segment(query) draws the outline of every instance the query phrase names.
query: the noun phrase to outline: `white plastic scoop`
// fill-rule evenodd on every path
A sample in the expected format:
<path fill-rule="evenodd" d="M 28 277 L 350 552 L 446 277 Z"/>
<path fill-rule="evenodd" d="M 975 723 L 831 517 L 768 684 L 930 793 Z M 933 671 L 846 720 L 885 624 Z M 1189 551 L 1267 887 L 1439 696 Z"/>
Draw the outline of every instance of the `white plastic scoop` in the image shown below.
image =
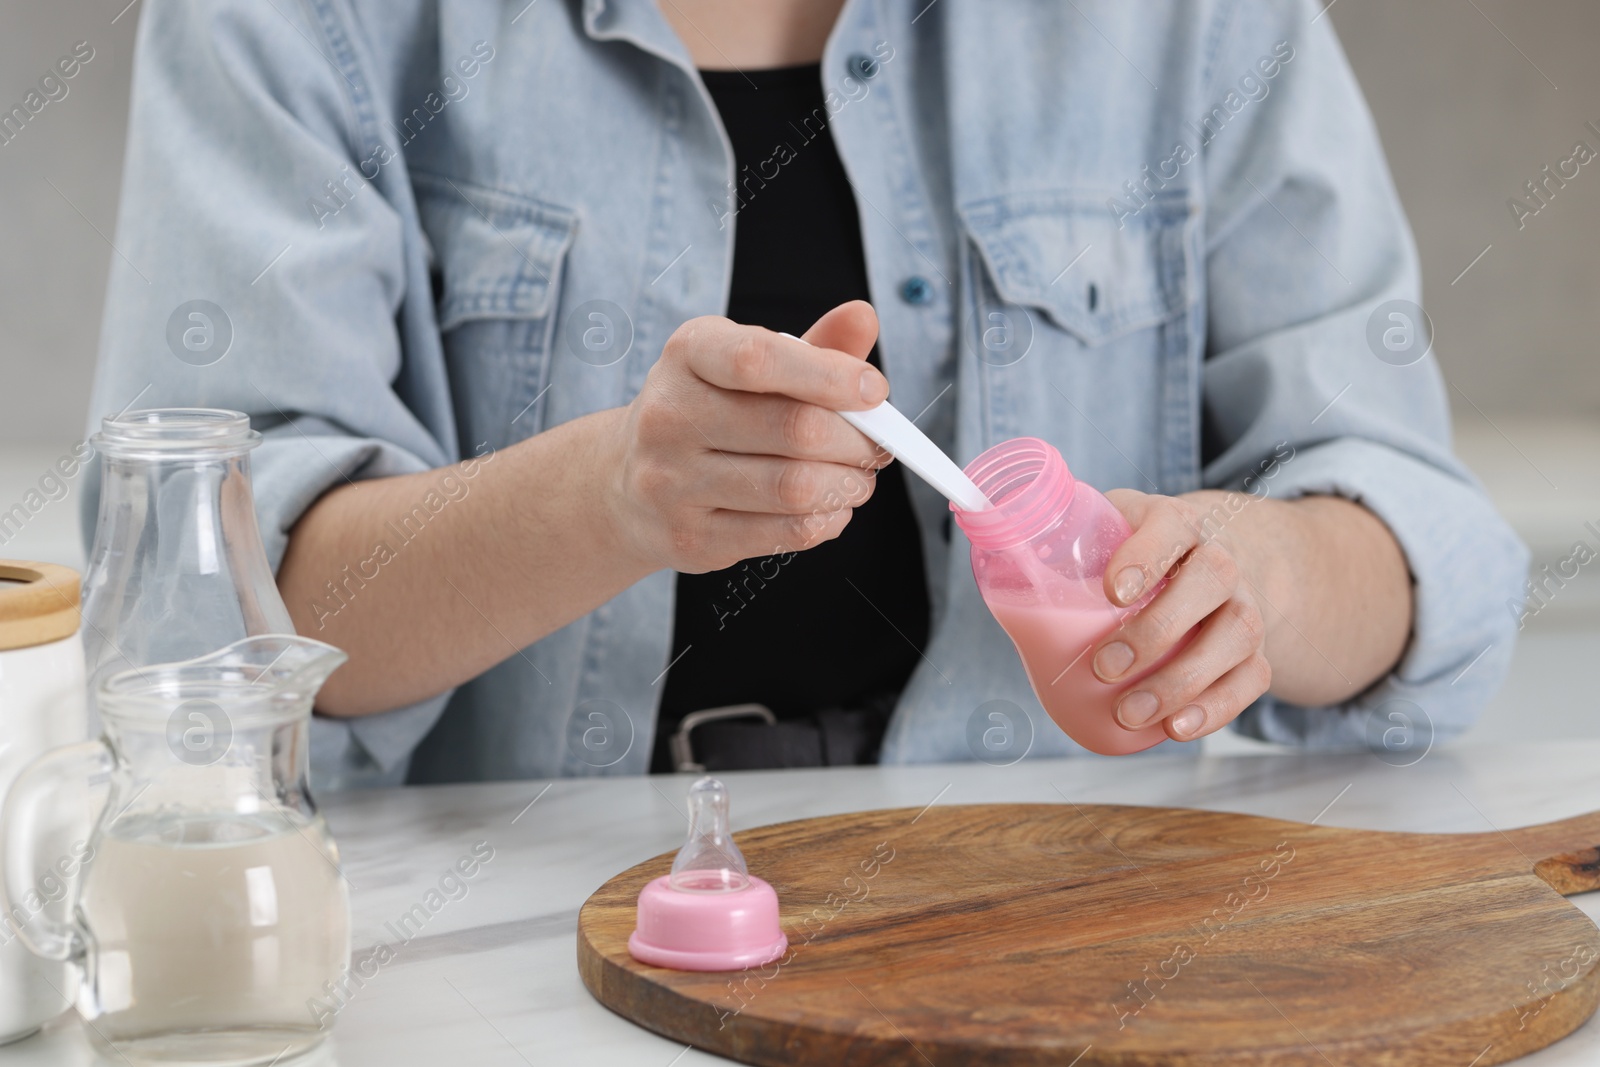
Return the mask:
<path fill-rule="evenodd" d="M 994 505 L 966 474 L 907 417 L 885 400 L 875 407 L 864 411 L 843 411 L 838 414 L 960 508 L 968 511 L 985 510 Z M 791 334 L 780 334 L 807 343 Z"/>

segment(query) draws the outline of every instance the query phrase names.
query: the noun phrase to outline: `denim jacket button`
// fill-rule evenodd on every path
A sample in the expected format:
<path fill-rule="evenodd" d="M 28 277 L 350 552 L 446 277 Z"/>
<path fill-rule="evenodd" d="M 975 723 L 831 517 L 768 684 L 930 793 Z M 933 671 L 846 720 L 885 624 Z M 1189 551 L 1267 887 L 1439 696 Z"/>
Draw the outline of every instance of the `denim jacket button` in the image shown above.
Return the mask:
<path fill-rule="evenodd" d="M 921 306 L 929 303 L 933 300 L 934 292 L 932 285 L 927 279 L 919 275 L 914 275 L 904 280 L 900 289 L 900 294 L 903 300 L 909 304 Z"/>
<path fill-rule="evenodd" d="M 874 78 L 879 71 L 880 67 L 878 60 L 872 56 L 861 53 L 851 54 L 847 61 L 846 66 L 849 73 L 864 81 Z"/>

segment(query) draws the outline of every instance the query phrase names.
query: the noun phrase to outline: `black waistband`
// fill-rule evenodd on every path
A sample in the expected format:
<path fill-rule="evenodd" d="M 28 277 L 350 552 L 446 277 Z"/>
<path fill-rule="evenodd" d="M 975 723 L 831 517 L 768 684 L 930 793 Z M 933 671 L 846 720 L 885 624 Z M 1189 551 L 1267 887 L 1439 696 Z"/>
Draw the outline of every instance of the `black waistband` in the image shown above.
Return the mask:
<path fill-rule="evenodd" d="M 770 724 L 748 718 L 708 722 L 694 728 L 690 737 L 694 762 L 709 772 L 870 764 L 876 763 L 895 699 L 886 696 L 857 709 L 827 709 L 804 717 L 785 720 Z"/>

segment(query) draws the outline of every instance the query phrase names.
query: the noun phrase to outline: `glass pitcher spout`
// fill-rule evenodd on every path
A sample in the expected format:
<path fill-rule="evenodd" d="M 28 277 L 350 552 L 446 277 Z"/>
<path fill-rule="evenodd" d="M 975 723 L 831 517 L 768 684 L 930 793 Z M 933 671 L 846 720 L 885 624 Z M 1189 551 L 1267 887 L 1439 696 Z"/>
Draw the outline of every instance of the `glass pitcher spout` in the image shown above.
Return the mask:
<path fill-rule="evenodd" d="M 171 712 L 175 698 L 223 702 L 231 715 L 248 717 L 308 713 L 317 692 L 330 674 L 349 658 L 343 651 L 324 642 L 291 634 L 269 634 L 242 638 L 216 651 L 188 660 L 125 670 L 105 679 L 98 688 L 102 713 L 114 719 L 138 719 L 147 717 L 140 712 L 160 714 Z"/>
<path fill-rule="evenodd" d="M 308 701 L 314 697 L 328 677 L 349 658 L 343 651 L 322 641 L 291 634 L 267 634 L 244 638 L 214 652 L 173 666 L 215 671 L 222 674 L 238 673 L 242 680 L 272 690 L 275 699 L 285 703 Z"/>

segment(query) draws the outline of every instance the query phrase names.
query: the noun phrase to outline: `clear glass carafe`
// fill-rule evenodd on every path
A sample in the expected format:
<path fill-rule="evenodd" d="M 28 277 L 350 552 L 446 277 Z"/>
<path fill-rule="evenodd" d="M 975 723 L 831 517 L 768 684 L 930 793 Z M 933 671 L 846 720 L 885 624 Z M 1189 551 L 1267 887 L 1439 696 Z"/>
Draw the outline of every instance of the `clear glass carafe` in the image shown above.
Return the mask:
<path fill-rule="evenodd" d="M 102 461 L 102 479 L 98 518 L 83 590 L 83 632 L 92 706 L 101 680 L 128 667 L 180 661 L 205 654 L 246 636 L 295 632 L 262 546 L 251 489 L 249 454 L 262 440 L 243 413 L 223 409 L 141 409 L 106 418 L 92 442 Z"/>
<path fill-rule="evenodd" d="M 101 739 L 51 751 L 22 771 L 7 797 L 3 818 L 6 908 L 23 899 L 56 864 L 63 829 L 63 811 L 85 810 L 84 797 L 105 798 L 83 852 L 81 873 L 67 888 L 59 907 L 41 914 L 19 932 L 30 949 L 48 959 L 70 961 L 80 973 L 78 1009 L 98 1050 L 113 1063 L 239 1065 L 284 1061 L 320 1042 L 332 1018 L 317 1007 L 342 978 L 349 961 L 349 903 L 337 849 L 308 791 L 308 726 L 313 699 L 324 679 L 347 657 L 332 646 L 297 636 L 250 637 L 202 658 L 123 671 L 102 681 L 98 697 L 104 732 Z"/>

